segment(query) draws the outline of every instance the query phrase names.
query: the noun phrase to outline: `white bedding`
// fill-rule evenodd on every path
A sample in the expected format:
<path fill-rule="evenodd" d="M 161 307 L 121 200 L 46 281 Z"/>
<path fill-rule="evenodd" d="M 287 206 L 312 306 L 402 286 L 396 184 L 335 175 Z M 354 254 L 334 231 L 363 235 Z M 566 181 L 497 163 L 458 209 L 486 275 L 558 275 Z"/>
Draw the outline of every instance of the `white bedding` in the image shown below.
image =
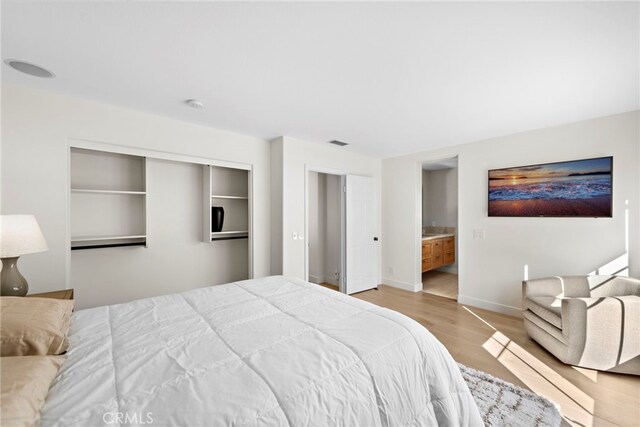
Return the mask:
<path fill-rule="evenodd" d="M 247 425 L 345 426 L 482 425 L 478 410 L 456 364 L 442 344 L 418 323 L 400 314 L 315 285 L 278 276 L 198 289 L 183 293 L 78 311 L 72 317 L 68 359 L 52 385 L 42 416 L 42 426 L 84 426 L 111 425 L 119 419 L 125 424 L 158 426 L 167 425 L 198 426 Z"/>

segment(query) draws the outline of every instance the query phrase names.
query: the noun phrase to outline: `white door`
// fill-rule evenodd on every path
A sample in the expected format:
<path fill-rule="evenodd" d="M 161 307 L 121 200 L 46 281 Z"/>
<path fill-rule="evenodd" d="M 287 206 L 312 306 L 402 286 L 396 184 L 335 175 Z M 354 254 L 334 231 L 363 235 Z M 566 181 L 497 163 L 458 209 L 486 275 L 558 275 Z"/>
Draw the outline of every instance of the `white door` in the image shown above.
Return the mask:
<path fill-rule="evenodd" d="M 345 252 L 346 256 L 345 263 L 345 293 L 350 294 L 378 287 L 378 265 L 377 248 L 378 240 L 376 232 L 377 224 L 376 197 L 376 191 L 373 178 L 353 175 L 345 175 Z"/>

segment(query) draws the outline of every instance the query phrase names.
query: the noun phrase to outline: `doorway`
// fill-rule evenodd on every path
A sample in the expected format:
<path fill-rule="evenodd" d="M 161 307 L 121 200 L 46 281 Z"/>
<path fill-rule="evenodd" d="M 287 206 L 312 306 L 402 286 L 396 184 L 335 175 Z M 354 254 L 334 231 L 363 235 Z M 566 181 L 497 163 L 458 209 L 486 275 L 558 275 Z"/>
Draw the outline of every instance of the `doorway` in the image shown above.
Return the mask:
<path fill-rule="evenodd" d="M 333 174 L 313 171 L 309 171 L 308 180 L 308 280 L 312 282 L 337 291 L 340 290 L 341 271 L 342 225 L 342 207 L 341 176 Z"/>
<path fill-rule="evenodd" d="M 438 296 L 457 300 L 458 294 L 458 163 L 457 157 L 425 162 L 422 165 L 422 256 L 421 264 L 423 292 Z"/>
<path fill-rule="evenodd" d="M 377 185 L 373 177 L 348 174 L 306 167 L 305 198 L 305 227 L 307 238 L 305 249 L 304 277 L 307 281 L 314 282 L 347 294 L 352 294 L 376 288 L 380 282 L 379 271 L 380 259 Z"/>

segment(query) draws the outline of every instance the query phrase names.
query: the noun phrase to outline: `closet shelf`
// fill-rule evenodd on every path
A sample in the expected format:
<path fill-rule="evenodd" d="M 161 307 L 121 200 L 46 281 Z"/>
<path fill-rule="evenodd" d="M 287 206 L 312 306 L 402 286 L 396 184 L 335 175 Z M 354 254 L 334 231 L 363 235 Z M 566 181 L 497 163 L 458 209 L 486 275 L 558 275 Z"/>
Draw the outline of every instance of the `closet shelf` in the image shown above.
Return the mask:
<path fill-rule="evenodd" d="M 71 191 L 72 193 L 76 193 L 99 194 L 115 194 L 136 195 L 146 195 L 146 191 L 132 191 L 110 190 L 100 190 L 84 189 L 72 188 Z"/>
<path fill-rule="evenodd" d="M 78 242 L 101 241 L 117 240 L 134 239 L 142 239 L 146 238 L 146 235 L 126 235 L 122 236 L 90 236 L 72 237 L 71 242 L 74 243 Z"/>
<path fill-rule="evenodd" d="M 215 195 L 211 195 L 211 198 L 214 199 L 225 199 L 244 200 L 248 200 L 248 197 L 246 196 L 233 196 Z"/>
<path fill-rule="evenodd" d="M 248 231 L 224 231 L 220 232 L 211 232 L 211 241 L 223 240 L 242 239 L 248 238 Z"/>
<path fill-rule="evenodd" d="M 70 250 L 133 246 L 147 246 L 146 228 L 147 203 L 146 178 L 146 157 L 75 147 L 70 147 L 70 180 L 68 189 L 70 193 Z"/>
<path fill-rule="evenodd" d="M 140 246 L 147 247 L 146 241 L 142 241 L 140 242 L 134 242 L 112 243 L 108 243 L 96 244 L 77 246 L 72 246 L 70 250 L 78 250 L 93 249 L 110 248 L 123 247 Z"/>
<path fill-rule="evenodd" d="M 72 238 L 71 243 L 71 250 L 97 249 L 104 248 L 124 247 L 137 246 L 142 246 L 146 247 L 147 244 L 145 235 L 136 235 L 132 236 L 108 236 L 84 237 Z"/>

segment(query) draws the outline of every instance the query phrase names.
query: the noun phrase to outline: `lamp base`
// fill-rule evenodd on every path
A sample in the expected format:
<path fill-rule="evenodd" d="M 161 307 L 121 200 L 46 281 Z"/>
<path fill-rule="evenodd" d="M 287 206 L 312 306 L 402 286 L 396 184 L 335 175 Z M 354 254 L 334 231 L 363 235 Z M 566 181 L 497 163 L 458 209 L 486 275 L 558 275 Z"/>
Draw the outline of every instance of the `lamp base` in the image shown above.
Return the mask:
<path fill-rule="evenodd" d="M 19 257 L 9 257 L 5 258 L 2 258 L 2 269 L 0 273 L 0 296 L 25 296 L 28 291 L 28 284 L 25 278 L 22 276 L 17 267 L 17 262 Z"/>

